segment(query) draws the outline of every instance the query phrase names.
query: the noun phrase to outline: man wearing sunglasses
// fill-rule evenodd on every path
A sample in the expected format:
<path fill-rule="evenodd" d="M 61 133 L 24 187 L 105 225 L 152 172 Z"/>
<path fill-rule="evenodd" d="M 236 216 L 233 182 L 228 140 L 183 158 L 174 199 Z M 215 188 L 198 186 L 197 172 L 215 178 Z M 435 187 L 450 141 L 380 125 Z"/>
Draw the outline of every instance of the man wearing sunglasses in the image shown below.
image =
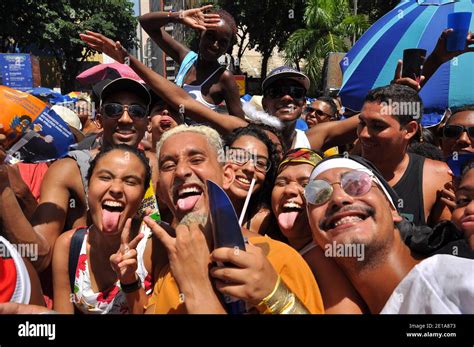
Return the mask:
<path fill-rule="evenodd" d="M 337 106 L 331 97 L 323 97 L 318 98 L 312 102 L 310 106 L 306 107 L 305 112 L 305 120 L 309 128 L 313 127 L 317 124 L 337 120 L 338 111 Z"/>
<path fill-rule="evenodd" d="M 444 155 L 447 158 L 451 157 L 454 153 L 458 154 L 469 153 L 474 153 L 474 104 L 466 105 L 452 110 L 452 114 L 447 121 L 442 131 L 441 147 Z"/>
<path fill-rule="evenodd" d="M 302 114 L 306 103 L 306 94 L 310 85 L 310 80 L 305 74 L 292 68 L 286 66 L 282 66 L 272 70 L 262 84 L 263 95 L 262 104 L 265 111 L 270 115 L 276 117 L 283 123 L 283 127 L 282 131 L 285 142 L 286 148 L 310 148 L 316 150 L 326 150 L 334 146 L 353 142 L 356 138 L 356 134 L 355 130 L 358 123 L 358 117 L 354 117 L 340 122 L 330 122 L 323 124 L 319 124 L 306 132 L 296 129 L 296 123 Z"/>
<path fill-rule="evenodd" d="M 371 313 L 407 313 L 424 314 L 447 313 L 474 313 L 474 289 L 472 285 L 472 272 L 474 261 L 449 255 L 436 255 L 422 261 L 414 255 L 402 240 L 400 231 L 409 223 L 402 218 L 396 207 L 397 194 L 371 164 L 362 158 L 335 156 L 322 161 L 314 168 L 304 192 L 307 205 L 308 218 L 314 240 L 325 250 L 325 254 L 334 258 L 366 303 Z M 362 255 L 348 252 L 355 247 L 363 250 Z"/>
<path fill-rule="evenodd" d="M 87 225 L 87 207 L 86 202 L 87 180 L 85 179 L 90 160 L 98 153 L 99 149 L 71 151 L 68 158 L 60 159 L 51 165 L 45 175 L 41 188 L 41 197 L 37 208 L 32 218 L 31 225 L 14 201 L 9 203 L 11 213 L 4 217 L 4 224 L 6 228 L 12 226 L 29 231 L 30 240 L 17 240 L 17 242 L 38 243 L 38 260 L 33 263 L 38 272 L 45 270 L 49 265 L 51 261 L 53 245 L 63 230 L 67 230 L 80 226 Z M 100 94 L 100 101 L 98 119 L 98 123 L 103 130 L 102 141 L 102 146 L 121 143 L 137 147 L 142 139 L 148 126 L 148 110 L 151 97 L 146 86 L 132 79 L 126 78 L 119 78 L 104 85 Z"/>

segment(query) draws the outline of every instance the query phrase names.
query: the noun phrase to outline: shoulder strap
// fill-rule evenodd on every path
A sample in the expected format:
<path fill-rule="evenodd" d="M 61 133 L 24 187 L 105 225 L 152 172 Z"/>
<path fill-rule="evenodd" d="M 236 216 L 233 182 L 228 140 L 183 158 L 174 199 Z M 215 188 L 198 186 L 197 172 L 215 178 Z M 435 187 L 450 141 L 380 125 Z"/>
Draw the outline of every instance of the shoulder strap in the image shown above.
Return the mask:
<path fill-rule="evenodd" d="M 208 76 L 204 82 L 199 86 L 201 86 L 205 85 L 216 73 L 224 68 L 226 68 L 222 66 L 218 68 L 212 73 L 212 74 Z"/>
<path fill-rule="evenodd" d="M 190 51 L 185 57 L 182 62 L 177 75 L 176 74 L 175 83 L 177 86 L 182 87 L 184 83 L 184 79 L 187 73 L 198 57 L 197 53 L 193 51 Z"/>
<path fill-rule="evenodd" d="M 77 228 L 71 239 L 69 251 L 69 256 L 68 267 L 71 293 L 74 293 L 75 274 L 78 262 L 83 240 L 87 231 L 87 227 Z"/>

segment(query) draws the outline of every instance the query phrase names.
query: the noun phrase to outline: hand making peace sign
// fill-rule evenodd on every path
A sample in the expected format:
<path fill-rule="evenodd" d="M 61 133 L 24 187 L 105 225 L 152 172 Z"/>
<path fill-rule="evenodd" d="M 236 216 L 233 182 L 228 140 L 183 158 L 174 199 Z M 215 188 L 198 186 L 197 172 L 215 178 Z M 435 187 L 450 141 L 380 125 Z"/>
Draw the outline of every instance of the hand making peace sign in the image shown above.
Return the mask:
<path fill-rule="evenodd" d="M 140 241 L 144 236 L 141 232 L 132 240 L 129 243 L 131 224 L 131 217 L 126 222 L 121 235 L 121 244 L 119 250 L 114 254 L 110 256 L 110 262 L 112 267 L 121 283 L 128 284 L 135 282 L 137 279 L 136 271 L 138 267 L 137 253 L 136 248 Z"/>

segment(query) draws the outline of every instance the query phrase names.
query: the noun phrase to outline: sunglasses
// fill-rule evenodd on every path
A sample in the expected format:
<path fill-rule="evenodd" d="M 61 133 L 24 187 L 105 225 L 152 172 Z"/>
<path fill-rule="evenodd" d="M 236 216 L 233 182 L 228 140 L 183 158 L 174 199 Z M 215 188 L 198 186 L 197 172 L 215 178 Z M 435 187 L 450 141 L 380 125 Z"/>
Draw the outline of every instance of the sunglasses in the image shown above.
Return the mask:
<path fill-rule="evenodd" d="M 241 148 L 234 147 L 230 147 L 228 153 L 228 160 L 240 166 L 246 165 L 251 159 L 254 164 L 255 169 L 260 172 L 264 173 L 268 172 L 271 166 L 271 163 L 268 158 L 261 156 L 257 156 L 252 154 L 246 150 Z"/>
<path fill-rule="evenodd" d="M 447 138 L 458 138 L 465 131 L 467 132 L 468 136 L 472 139 L 474 139 L 474 126 L 451 125 L 446 125 L 443 130 L 443 136 Z"/>
<path fill-rule="evenodd" d="M 302 99 L 306 96 L 306 92 L 305 88 L 296 86 L 275 86 L 273 87 L 269 87 L 265 92 L 265 96 L 267 97 L 274 98 L 272 99 L 280 98 L 287 95 L 294 99 Z"/>
<path fill-rule="evenodd" d="M 313 180 L 305 186 L 304 194 L 306 201 L 311 204 L 317 206 L 323 205 L 330 200 L 334 192 L 333 185 L 339 184 L 345 193 L 353 197 L 359 197 L 364 195 L 369 192 L 373 184 L 372 175 L 364 171 L 352 170 L 342 174 L 340 182 L 329 183 L 325 180 Z"/>
<path fill-rule="evenodd" d="M 140 119 L 146 118 L 148 113 L 147 108 L 141 105 L 124 105 L 117 103 L 107 103 L 102 106 L 103 113 L 106 117 L 114 119 L 119 119 L 123 114 L 126 109 L 131 118 Z"/>
<path fill-rule="evenodd" d="M 326 113 L 319 109 L 317 109 L 309 106 L 304 110 L 309 114 L 314 112 L 320 117 L 327 117 L 331 118 L 334 117 Z"/>

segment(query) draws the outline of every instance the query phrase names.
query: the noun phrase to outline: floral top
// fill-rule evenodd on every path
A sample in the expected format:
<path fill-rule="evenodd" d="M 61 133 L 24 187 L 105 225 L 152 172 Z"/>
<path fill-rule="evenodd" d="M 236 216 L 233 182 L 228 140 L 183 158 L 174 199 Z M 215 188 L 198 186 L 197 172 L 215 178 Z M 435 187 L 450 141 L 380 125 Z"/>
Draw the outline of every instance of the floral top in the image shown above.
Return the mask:
<path fill-rule="evenodd" d="M 86 251 L 89 228 L 84 238 L 81 249 L 76 269 L 73 299 L 76 308 L 85 314 L 129 314 L 128 307 L 126 298 L 126 294 L 121 291 L 119 281 L 109 288 L 103 291 L 97 293 L 92 290 Z M 151 235 L 150 229 L 143 225 L 140 231 L 146 236 L 142 238 L 137 246 L 138 262 L 137 274 L 141 281 L 147 295 L 151 294 L 153 289 L 152 278 L 145 268 L 143 261 L 143 255 L 147 241 Z"/>

